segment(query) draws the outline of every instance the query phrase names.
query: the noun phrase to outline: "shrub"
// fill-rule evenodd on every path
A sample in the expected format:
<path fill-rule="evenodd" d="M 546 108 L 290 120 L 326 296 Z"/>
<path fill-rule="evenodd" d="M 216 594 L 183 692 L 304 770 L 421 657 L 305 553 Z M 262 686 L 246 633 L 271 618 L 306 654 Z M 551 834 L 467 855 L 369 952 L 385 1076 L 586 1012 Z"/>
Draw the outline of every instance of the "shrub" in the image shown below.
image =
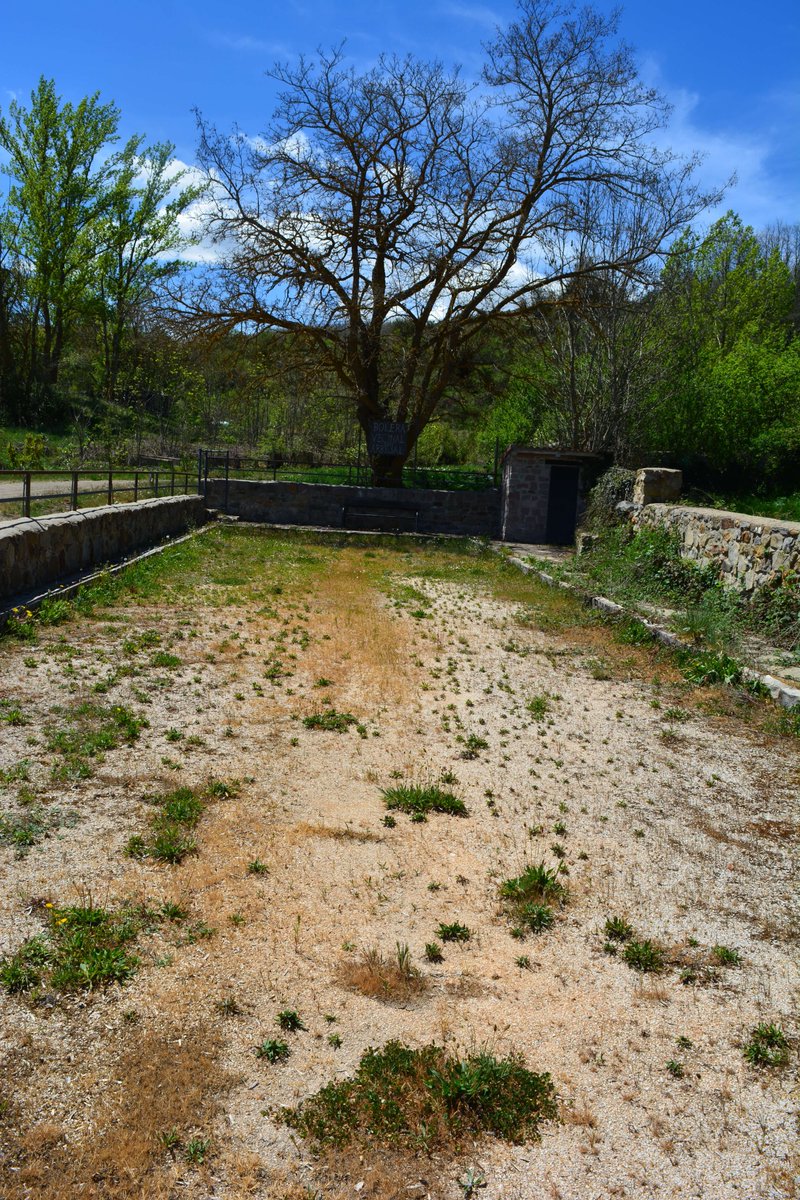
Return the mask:
<path fill-rule="evenodd" d="M 540 1122 L 557 1118 L 556 1094 L 550 1075 L 530 1072 L 519 1053 L 500 1059 L 488 1053 L 474 1054 L 463 1060 L 448 1056 L 443 1049 L 432 1044 L 415 1050 L 398 1041 L 391 1041 L 381 1050 L 367 1049 L 353 1078 L 328 1084 L 295 1109 L 283 1109 L 280 1114 L 285 1123 L 321 1146 L 342 1147 L 354 1141 L 429 1150 L 437 1147 L 462 1145 L 487 1132 L 515 1144 L 538 1138 Z"/>
<path fill-rule="evenodd" d="M 632 501 L 635 479 L 635 472 L 624 468 L 614 466 L 601 475 L 588 495 L 584 523 L 588 529 L 602 529 L 620 519 L 616 509 L 617 504 L 624 501 Z"/>

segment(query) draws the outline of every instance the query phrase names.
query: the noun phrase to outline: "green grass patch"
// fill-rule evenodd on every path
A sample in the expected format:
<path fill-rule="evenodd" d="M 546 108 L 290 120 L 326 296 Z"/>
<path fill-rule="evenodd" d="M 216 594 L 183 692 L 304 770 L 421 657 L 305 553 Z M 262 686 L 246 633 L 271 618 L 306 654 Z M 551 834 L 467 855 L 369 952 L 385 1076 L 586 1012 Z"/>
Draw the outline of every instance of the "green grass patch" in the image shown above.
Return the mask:
<path fill-rule="evenodd" d="M 341 1147 L 354 1142 L 382 1146 L 429 1150 L 464 1145 L 488 1133 L 508 1142 L 521 1143 L 539 1138 L 541 1122 L 557 1118 L 556 1091 L 549 1075 L 530 1072 L 519 1053 L 500 1059 L 489 1053 L 478 1053 L 459 1060 L 434 1044 L 415 1049 L 392 1040 L 381 1050 L 367 1049 L 353 1078 L 330 1083 L 295 1109 L 284 1108 L 280 1114 L 285 1123 L 319 1146 Z"/>
<path fill-rule="evenodd" d="M 139 960 L 130 947 L 146 924 L 152 924 L 154 916 L 138 907 L 123 907 L 115 912 L 90 904 L 86 905 L 59 907 L 48 904 L 43 907 L 47 917 L 47 930 L 41 935 L 27 939 L 15 953 L 0 960 L 0 985 L 9 993 L 26 993 L 46 986 L 56 991 L 91 990 L 126 981 L 136 972 Z"/>
<path fill-rule="evenodd" d="M 554 907 L 563 905 L 567 899 L 567 887 L 560 881 L 565 869 L 560 861 L 557 866 L 552 868 L 543 863 L 528 866 L 519 876 L 505 880 L 500 886 L 499 892 L 505 913 L 512 925 L 512 934 L 520 939 L 527 934 L 541 933 L 553 926 L 555 918 Z"/>
<path fill-rule="evenodd" d="M 434 812 L 457 816 L 468 816 L 466 804 L 452 793 L 441 789 L 436 785 L 398 785 L 382 790 L 382 795 L 387 809 L 401 811 L 417 818 L 426 818 L 429 812 Z"/>
<path fill-rule="evenodd" d="M 303 724 L 307 729 L 330 731 L 340 733 L 346 733 L 351 726 L 358 724 L 357 718 L 348 712 L 339 712 L 333 708 L 328 708 L 322 711 L 312 714 L 303 718 Z"/>
<path fill-rule="evenodd" d="M 134 835 L 127 842 L 124 853 L 129 857 L 140 859 L 148 858 L 173 865 L 179 864 L 189 855 L 197 852 L 197 842 L 192 833 L 206 809 L 209 800 L 226 798 L 238 794 L 239 782 L 212 781 L 202 791 L 189 787 L 181 787 L 162 795 L 147 798 L 156 808 L 147 833 L 143 835 Z"/>
<path fill-rule="evenodd" d="M 138 740 L 141 730 L 149 726 L 149 722 L 123 705 L 106 706 L 85 701 L 66 713 L 64 723 L 60 728 L 49 727 L 46 736 L 46 748 L 61 757 L 53 766 L 52 773 L 54 779 L 61 781 L 92 776 L 95 763 L 103 761 L 105 753 L 123 744 L 132 744 Z"/>

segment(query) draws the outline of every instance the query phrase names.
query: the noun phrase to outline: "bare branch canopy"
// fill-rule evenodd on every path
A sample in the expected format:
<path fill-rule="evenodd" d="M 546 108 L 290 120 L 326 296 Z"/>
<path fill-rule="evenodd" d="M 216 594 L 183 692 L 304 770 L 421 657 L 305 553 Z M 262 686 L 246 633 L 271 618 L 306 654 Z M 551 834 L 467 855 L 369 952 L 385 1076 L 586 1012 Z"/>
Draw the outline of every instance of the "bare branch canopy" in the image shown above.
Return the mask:
<path fill-rule="evenodd" d="M 207 270 L 183 305 L 196 322 L 229 329 L 239 326 L 289 331 L 308 341 L 352 398 L 362 427 L 379 418 L 407 423 L 409 449 L 441 403 L 458 384 L 460 365 L 486 325 L 546 297 L 550 301 L 575 278 L 611 270 L 635 281 L 676 232 L 718 197 L 702 193 L 692 178 L 696 164 L 655 149 L 651 139 L 668 114 L 661 97 L 640 83 L 630 50 L 618 41 L 616 17 L 541 0 L 521 0 L 517 19 L 488 46 L 482 81 L 472 86 L 440 63 L 385 56 L 363 74 L 346 64 L 343 47 L 272 69 L 282 91 L 268 128 L 256 137 L 218 131 L 200 118 L 200 156 L 211 185 L 210 231 L 219 248 L 220 262 Z M 379 481 L 395 482 L 403 459 L 372 463 Z M 613 236 L 603 237 L 603 223 L 613 211 Z M 585 256 L 587 226 L 592 228 L 592 258 Z"/>

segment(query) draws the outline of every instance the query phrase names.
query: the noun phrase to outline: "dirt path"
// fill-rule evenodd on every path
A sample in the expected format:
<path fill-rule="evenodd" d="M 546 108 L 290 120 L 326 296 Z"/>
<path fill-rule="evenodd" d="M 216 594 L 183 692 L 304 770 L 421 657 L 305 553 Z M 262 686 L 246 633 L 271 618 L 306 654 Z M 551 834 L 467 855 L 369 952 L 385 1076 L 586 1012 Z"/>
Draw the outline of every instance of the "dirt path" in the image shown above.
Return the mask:
<path fill-rule="evenodd" d="M 651 649 L 620 645 L 567 598 L 522 579 L 496 561 L 432 551 L 342 550 L 238 530 L 219 530 L 173 552 L 158 581 L 28 643 L 0 643 L 0 835 L 15 820 L 39 820 L 33 846 L 0 846 L 0 954 L 47 929 L 47 906 L 145 904 L 149 916 L 135 942 L 138 967 L 124 986 L 60 992 L 47 974 L 38 990 L 0 995 L 5 1073 L 0 1196 L 228 1197 L 465 1196 L 470 1170 L 487 1200 L 791 1196 L 795 1124 L 791 1068 L 759 1070 L 745 1062 L 743 1048 L 758 1023 L 775 1023 L 792 1036 L 797 984 L 793 849 L 796 839 L 797 749 L 733 715 L 726 694 L 689 690 Z M 332 1080 L 352 1076 L 365 1049 L 395 1038 L 415 1047 L 434 1042 L 462 1056 L 483 1048 L 500 1057 L 520 1050 L 533 1071 L 550 1072 L 561 1101 L 561 1120 L 541 1125 L 541 1142 L 518 1146 L 490 1139 L 430 1157 L 345 1151 L 320 1160 L 277 1116 Z M 155 799 L 182 785 L 202 789 L 224 780 L 193 832 L 197 850 L 175 865 L 123 854 L 132 836 L 149 836 Z M 519 938 L 500 901 L 500 884 L 541 861 L 570 889 L 550 928 Z M 468 817 L 387 815 L 381 789 L 411 785 L 443 787 L 467 804 Z M 399 1002 L 356 971 L 372 948 L 391 961 L 407 945 L 422 989 Z M 112 704 L 147 718 L 150 726 L 82 758 L 64 733 L 106 728 Z M 620 917 L 666 958 L 658 974 L 633 970 L 603 926 Z M 342 733 L 306 727 L 303 719 L 333 713 L 353 716 Z M 290 1055 L 272 1064 L 255 1050 L 269 1040 L 284 1040 Z M 441 924 L 467 927 L 468 941 L 440 943 Z M 275 1018 L 295 1010 L 306 1029 L 283 1033 Z M 425 947 L 441 943 L 443 961 L 426 960 Z"/>

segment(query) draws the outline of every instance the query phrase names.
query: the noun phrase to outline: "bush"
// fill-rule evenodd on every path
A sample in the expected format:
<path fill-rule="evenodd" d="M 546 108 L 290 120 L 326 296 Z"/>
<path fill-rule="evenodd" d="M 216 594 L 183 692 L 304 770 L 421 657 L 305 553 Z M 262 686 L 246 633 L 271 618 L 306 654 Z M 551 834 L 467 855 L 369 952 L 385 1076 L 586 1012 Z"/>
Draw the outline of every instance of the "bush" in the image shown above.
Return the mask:
<path fill-rule="evenodd" d="M 474 1054 L 463 1060 L 448 1056 L 443 1049 L 432 1044 L 415 1050 L 397 1041 L 391 1041 L 381 1050 L 367 1049 L 353 1078 L 328 1084 L 295 1109 L 283 1109 L 280 1115 L 285 1123 L 318 1144 L 340 1147 L 356 1141 L 426 1150 L 444 1146 L 462 1145 L 487 1132 L 514 1144 L 538 1138 L 540 1122 L 557 1118 L 556 1091 L 549 1075 L 530 1072 L 519 1053 L 500 1059 L 488 1053 Z"/>
<path fill-rule="evenodd" d="M 617 467 L 610 467 L 598 480 L 590 492 L 587 501 L 584 525 L 590 529 L 601 529 L 621 520 L 616 510 L 616 505 L 624 501 L 632 501 L 635 478 L 635 471 Z"/>

